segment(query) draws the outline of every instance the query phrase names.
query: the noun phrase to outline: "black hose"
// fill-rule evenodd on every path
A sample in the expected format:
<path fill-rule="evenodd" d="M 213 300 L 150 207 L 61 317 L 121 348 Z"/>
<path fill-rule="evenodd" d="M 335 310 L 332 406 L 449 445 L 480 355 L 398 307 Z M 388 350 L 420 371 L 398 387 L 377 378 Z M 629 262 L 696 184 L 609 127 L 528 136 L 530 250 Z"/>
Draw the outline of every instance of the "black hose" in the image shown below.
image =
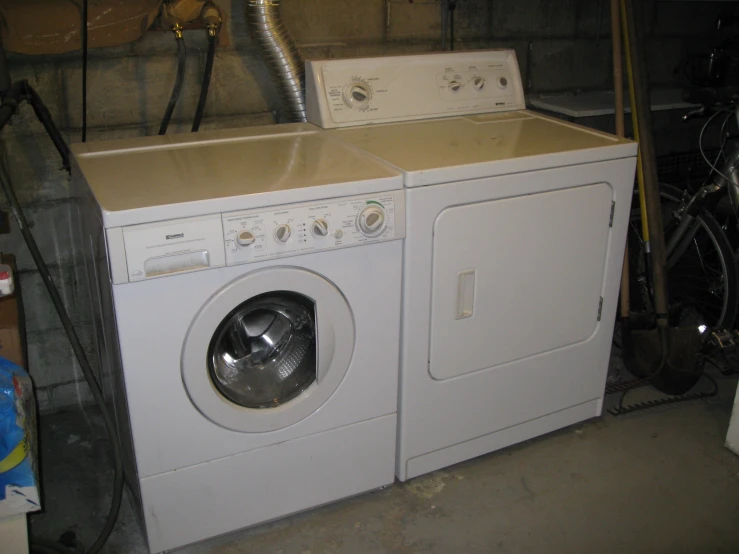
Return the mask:
<path fill-rule="evenodd" d="M 440 4 L 441 6 L 441 51 L 447 51 L 448 31 L 448 13 L 447 0 L 441 0 Z"/>
<path fill-rule="evenodd" d="M 207 96 L 214 62 L 216 43 L 216 35 L 208 35 L 208 48 L 206 61 L 200 95 L 193 123 L 191 131 L 196 133 L 199 129 L 207 100 Z"/>
<path fill-rule="evenodd" d="M 163 118 L 160 127 L 158 135 L 162 135 L 166 134 L 168 126 L 180 95 L 184 79 L 184 75 L 186 59 L 186 52 L 184 38 L 176 38 L 178 49 L 178 59 L 177 72 L 174 86 Z"/>
<path fill-rule="evenodd" d="M 122 454 L 115 427 L 109 411 L 106 405 L 102 391 L 91 367 L 48 268 L 39 250 L 14 191 L 4 164 L 0 162 L 0 184 L 9 202 L 11 210 L 42 278 L 63 326 L 84 376 L 91 391 L 94 400 L 100 409 L 104 424 L 112 445 L 114 460 L 114 486 L 110 509 L 104 526 L 92 546 L 87 550 L 87 554 L 94 554 L 99 552 L 111 533 L 116 523 L 121 504 L 124 479 L 123 480 Z"/>
<path fill-rule="evenodd" d="M 6 92 L 10 89 L 12 82 L 10 74 L 8 61 L 2 40 L 0 40 L 0 98 L 4 97 Z"/>
<path fill-rule="evenodd" d="M 57 150 L 62 158 L 64 168 L 69 172 L 70 166 L 70 155 L 69 148 L 58 129 L 54 123 L 50 112 L 37 93 L 25 80 L 25 91 L 28 103 L 31 105 L 38 119 L 42 124 Z"/>
<path fill-rule="evenodd" d="M 82 134 L 81 141 L 86 143 L 87 123 L 87 86 L 88 52 L 88 0 L 83 0 L 82 9 L 82 23 L 81 27 L 82 53 Z"/>
<path fill-rule="evenodd" d="M 450 50 L 454 52 L 455 46 L 455 19 L 454 15 L 456 10 L 456 4 L 457 0 L 449 0 L 449 17 L 450 39 Z"/>
<path fill-rule="evenodd" d="M 3 97 L 0 107 L 0 130 L 3 129 L 17 109 L 23 99 L 24 85 L 24 81 L 13 82 Z"/>
<path fill-rule="evenodd" d="M 3 99 L 0 108 L 0 132 L 10 120 L 24 98 L 31 105 L 38 119 L 42 124 L 57 150 L 62 158 L 63 166 L 68 171 L 70 167 L 69 154 L 69 149 L 61 134 L 53 122 L 50 112 L 34 89 L 30 85 L 26 80 L 13 82 Z"/>

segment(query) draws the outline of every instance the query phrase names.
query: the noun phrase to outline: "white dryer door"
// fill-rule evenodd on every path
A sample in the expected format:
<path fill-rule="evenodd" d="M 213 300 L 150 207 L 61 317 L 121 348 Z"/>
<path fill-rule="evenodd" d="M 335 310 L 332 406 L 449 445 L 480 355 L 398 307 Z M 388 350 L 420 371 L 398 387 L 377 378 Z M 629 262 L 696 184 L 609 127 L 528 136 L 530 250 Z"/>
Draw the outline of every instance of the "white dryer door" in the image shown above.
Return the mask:
<path fill-rule="evenodd" d="M 321 407 L 339 386 L 349 366 L 354 346 L 354 321 L 346 299 L 336 287 L 323 277 L 303 269 L 277 267 L 254 272 L 231 282 L 212 297 L 198 313 L 187 334 L 182 352 L 182 374 L 185 387 L 192 402 L 203 415 L 215 423 L 232 430 L 246 432 L 265 432 L 287 427 L 303 419 Z"/>
<path fill-rule="evenodd" d="M 453 207 L 441 212 L 434 224 L 431 330 L 429 360 L 429 372 L 434 379 L 444 380 L 585 341 L 596 330 L 610 232 L 609 223 L 613 192 L 608 184 L 602 183 L 556 191 Z"/>

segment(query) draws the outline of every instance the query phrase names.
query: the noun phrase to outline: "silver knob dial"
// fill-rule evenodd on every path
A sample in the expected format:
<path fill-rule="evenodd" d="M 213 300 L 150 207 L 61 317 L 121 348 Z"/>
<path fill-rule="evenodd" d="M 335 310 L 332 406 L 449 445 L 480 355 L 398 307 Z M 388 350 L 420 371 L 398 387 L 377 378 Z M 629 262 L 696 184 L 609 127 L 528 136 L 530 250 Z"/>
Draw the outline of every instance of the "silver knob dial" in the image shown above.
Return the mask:
<path fill-rule="evenodd" d="M 311 229 L 311 233 L 316 237 L 324 237 L 328 235 L 329 230 L 329 226 L 328 222 L 324 219 L 318 219 L 313 222 Z"/>
<path fill-rule="evenodd" d="M 460 82 L 456 81 L 451 81 L 448 86 L 449 89 L 453 92 L 458 92 L 461 88 L 462 86 Z"/>
<path fill-rule="evenodd" d="M 477 77 L 473 79 L 473 87 L 477 90 L 479 91 L 483 89 L 485 85 L 485 79 L 481 77 Z"/>
<path fill-rule="evenodd" d="M 385 213 L 382 207 L 377 205 L 371 205 L 364 208 L 359 214 L 357 220 L 357 226 L 362 233 L 367 236 L 374 236 L 379 234 L 384 230 L 385 224 Z"/>
<path fill-rule="evenodd" d="M 255 235 L 250 231 L 241 231 L 236 238 L 236 244 L 240 247 L 247 247 L 251 245 L 255 242 Z"/>
<path fill-rule="evenodd" d="M 290 237 L 292 232 L 290 226 L 287 224 L 281 224 L 275 229 L 273 234 L 276 241 L 282 243 L 286 243 Z"/>

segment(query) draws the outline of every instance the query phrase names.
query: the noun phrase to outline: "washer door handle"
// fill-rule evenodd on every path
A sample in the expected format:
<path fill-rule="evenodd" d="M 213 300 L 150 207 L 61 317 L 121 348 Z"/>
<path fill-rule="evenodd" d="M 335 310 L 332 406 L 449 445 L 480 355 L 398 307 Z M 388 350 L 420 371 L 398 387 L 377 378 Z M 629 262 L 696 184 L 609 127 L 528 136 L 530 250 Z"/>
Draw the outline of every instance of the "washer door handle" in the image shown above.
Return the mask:
<path fill-rule="evenodd" d="M 457 309 L 456 320 L 469 318 L 473 315 L 475 290 L 476 271 L 474 269 L 463 271 L 458 273 L 458 286 Z"/>
<path fill-rule="evenodd" d="M 316 309 L 317 330 L 316 343 L 317 348 L 316 350 L 317 354 L 316 383 L 320 384 L 326 375 L 333 361 L 335 350 L 335 333 L 329 317 L 322 317 L 317 307 Z"/>

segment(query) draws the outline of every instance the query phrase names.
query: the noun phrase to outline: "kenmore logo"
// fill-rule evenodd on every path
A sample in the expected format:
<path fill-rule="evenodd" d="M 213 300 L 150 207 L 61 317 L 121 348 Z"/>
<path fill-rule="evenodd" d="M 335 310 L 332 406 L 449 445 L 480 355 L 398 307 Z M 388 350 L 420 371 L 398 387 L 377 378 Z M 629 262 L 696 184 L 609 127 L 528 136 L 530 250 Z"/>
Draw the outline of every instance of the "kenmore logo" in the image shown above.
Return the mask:
<path fill-rule="evenodd" d="M 179 234 L 167 235 L 166 234 L 166 239 L 168 240 L 182 238 L 184 237 L 184 233 L 177 233 Z"/>

